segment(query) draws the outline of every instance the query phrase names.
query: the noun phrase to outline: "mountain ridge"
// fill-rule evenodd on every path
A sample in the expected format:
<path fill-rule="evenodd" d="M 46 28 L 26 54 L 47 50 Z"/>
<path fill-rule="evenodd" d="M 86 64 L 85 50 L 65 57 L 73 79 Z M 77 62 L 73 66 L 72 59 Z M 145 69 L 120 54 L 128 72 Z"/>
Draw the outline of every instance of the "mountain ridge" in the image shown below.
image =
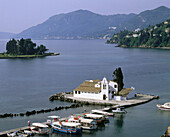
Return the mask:
<path fill-rule="evenodd" d="M 102 15 L 86 10 L 82 10 L 82 9 L 67 13 L 64 13 L 52 16 L 49 18 L 44 22 L 35 26 L 29 28 L 16 35 L 16 37 L 20 37 L 37 39 L 85 39 L 102 38 L 106 36 L 106 35 L 110 36 L 122 30 L 128 29 L 129 30 L 133 30 L 137 28 L 141 28 L 141 29 L 146 27 L 149 25 L 153 25 L 161 22 L 170 18 L 170 9 L 164 6 L 161 6 L 157 8 L 152 10 L 147 10 L 142 12 L 138 14 L 131 13 L 129 14 L 122 14 L 106 15 Z"/>

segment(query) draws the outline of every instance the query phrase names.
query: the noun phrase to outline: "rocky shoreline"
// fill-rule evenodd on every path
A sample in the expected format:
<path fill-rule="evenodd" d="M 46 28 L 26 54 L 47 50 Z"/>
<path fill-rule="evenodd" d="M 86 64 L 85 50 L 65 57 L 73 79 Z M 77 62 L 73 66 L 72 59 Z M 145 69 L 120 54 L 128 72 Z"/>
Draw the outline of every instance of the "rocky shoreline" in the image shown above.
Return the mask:
<path fill-rule="evenodd" d="M 118 45 L 114 47 L 128 48 L 134 48 L 147 49 L 161 49 L 170 50 L 170 47 L 148 47 L 145 45 L 136 46 L 130 47 L 126 45 Z"/>

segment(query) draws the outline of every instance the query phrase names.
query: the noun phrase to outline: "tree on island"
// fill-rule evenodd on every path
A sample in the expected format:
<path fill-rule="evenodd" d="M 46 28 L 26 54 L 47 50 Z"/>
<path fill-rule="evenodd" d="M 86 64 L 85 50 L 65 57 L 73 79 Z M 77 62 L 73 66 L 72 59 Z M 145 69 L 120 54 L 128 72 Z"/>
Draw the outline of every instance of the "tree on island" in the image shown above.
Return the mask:
<path fill-rule="evenodd" d="M 113 81 L 117 82 L 118 86 L 118 91 L 121 91 L 122 90 L 124 86 L 123 79 L 123 74 L 121 68 L 120 67 L 118 68 L 114 71 L 112 77 L 113 75 Z"/>
<path fill-rule="evenodd" d="M 6 50 L 7 52 L 5 53 L 12 55 L 42 55 L 49 49 L 46 49 L 46 47 L 44 45 L 36 46 L 36 43 L 34 43 L 30 40 L 32 39 L 23 39 L 23 38 L 19 40 L 15 40 L 13 37 L 13 39 L 7 42 L 6 46 Z"/>

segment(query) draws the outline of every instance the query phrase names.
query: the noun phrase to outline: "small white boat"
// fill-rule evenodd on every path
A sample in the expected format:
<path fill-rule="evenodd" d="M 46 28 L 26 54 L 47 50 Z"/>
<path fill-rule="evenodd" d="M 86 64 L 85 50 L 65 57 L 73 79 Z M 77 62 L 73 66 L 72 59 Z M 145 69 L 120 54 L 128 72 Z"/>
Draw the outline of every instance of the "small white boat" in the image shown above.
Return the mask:
<path fill-rule="evenodd" d="M 117 110 L 112 110 L 113 113 L 127 113 L 124 109 L 123 111 L 123 107 L 119 107 L 117 108 L 115 109 Z"/>
<path fill-rule="evenodd" d="M 170 111 L 170 102 L 168 102 L 162 105 L 158 104 L 157 105 L 158 109 L 163 110 Z"/>
<path fill-rule="evenodd" d="M 16 132 L 8 133 L 7 132 L 7 136 L 10 137 L 28 137 L 30 135 L 23 133 L 25 132 L 18 131 L 14 131 Z"/>
<path fill-rule="evenodd" d="M 61 116 L 51 115 L 53 116 L 48 116 L 47 123 L 47 125 L 51 125 L 51 123 L 58 121 L 59 121 L 60 117 Z"/>
<path fill-rule="evenodd" d="M 83 119 L 85 118 L 81 119 L 80 124 L 81 122 L 81 128 L 84 130 L 93 130 L 97 129 L 97 123 L 92 119 Z"/>
<path fill-rule="evenodd" d="M 17 136 L 17 132 L 19 131 L 14 131 L 16 132 L 8 133 L 7 134 L 8 137 L 13 137 Z"/>
<path fill-rule="evenodd" d="M 33 132 L 30 130 L 25 130 L 23 131 L 26 135 L 30 136 L 33 136 Z"/>
<path fill-rule="evenodd" d="M 80 123 L 80 119 L 82 118 L 71 117 L 65 121 L 67 122 L 76 123 Z"/>
<path fill-rule="evenodd" d="M 97 114 L 110 116 L 114 116 L 114 114 L 112 113 L 107 112 L 100 110 L 91 110 L 92 115 L 93 114 Z"/>
<path fill-rule="evenodd" d="M 81 133 L 81 124 L 79 123 L 66 122 L 56 121 L 58 122 L 54 122 L 51 124 L 52 130 L 52 132 L 55 133 L 60 132 L 70 134 L 77 134 Z"/>
<path fill-rule="evenodd" d="M 30 125 L 30 130 L 33 132 L 31 133 L 43 135 L 44 134 L 48 134 L 49 132 L 48 126 L 44 124 L 40 123 L 32 123 L 31 127 Z"/>

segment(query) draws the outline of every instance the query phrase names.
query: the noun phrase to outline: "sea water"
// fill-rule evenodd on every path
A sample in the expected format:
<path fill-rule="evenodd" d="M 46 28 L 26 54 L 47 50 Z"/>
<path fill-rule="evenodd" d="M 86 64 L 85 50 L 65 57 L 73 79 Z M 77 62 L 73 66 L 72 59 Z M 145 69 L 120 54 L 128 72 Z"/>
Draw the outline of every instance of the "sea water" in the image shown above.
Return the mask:
<path fill-rule="evenodd" d="M 60 56 L 51 56 L 42 58 L 24 59 L 0 59 L 0 114 L 9 113 L 23 113 L 27 111 L 38 110 L 57 107 L 58 106 L 63 106 L 70 105 L 70 103 L 57 101 L 51 102 L 49 101 L 49 97 L 55 93 L 72 91 L 85 80 L 96 79 L 102 80 L 104 76 L 109 80 L 113 79 L 112 75 L 114 70 L 119 67 L 121 67 L 123 72 L 125 87 L 135 87 L 137 93 L 160 95 L 160 100 L 154 100 L 148 103 L 126 109 L 128 113 L 124 115 L 116 115 L 114 118 L 110 117 L 110 123 L 103 128 L 91 134 L 82 134 L 83 137 L 101 137 L 105 136 L 110 137 L 116 136 L 117 137 L 154 137 L 162 135 L 170 123 L 169 119 L 170 117 L 170 112 L 158 111 L 155 104 L 169 102 L 170 100 L 170 50 L 152 49 L 124 48 L 119 48 L 114 45 L 107 45 L 104 40 L 34 40 L 38 45 L 43 44 L 48 48 L 50 52 L 59 52 Z M 36 122 L 43 122 L 47 120 L 47 116 L 52 115 L 59 115 L 62 117 L 68 116 L 75 113 L 80 113 L 94 109 L 103 107 L 97 106 L 84 106 L 79 108 L 34 115 L 27 117 L 17 117 L 0 119 L 0 131 L 2 131 L 20 127 L 27 125 L 27 121 Z M 7 40 L 0 40 L 0 52 L 4 52 Z M 52 134 L 51 136 L 69 136 L 62 134 Z"/>

